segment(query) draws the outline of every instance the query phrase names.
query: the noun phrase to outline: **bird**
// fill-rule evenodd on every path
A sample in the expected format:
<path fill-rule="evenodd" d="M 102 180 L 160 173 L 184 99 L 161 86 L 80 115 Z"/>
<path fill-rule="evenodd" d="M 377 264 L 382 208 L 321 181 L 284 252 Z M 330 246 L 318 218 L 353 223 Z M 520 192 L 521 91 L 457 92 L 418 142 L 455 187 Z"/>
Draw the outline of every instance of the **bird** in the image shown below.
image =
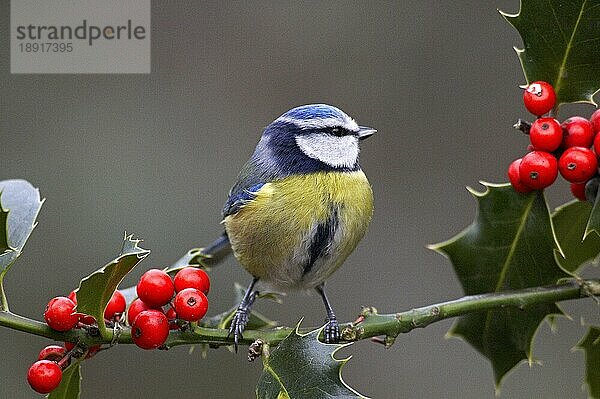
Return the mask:
<path fill-rule="evenodd" d="M 325 104 L 310 104 L 296 107 L 282 114 L 265 128 L 252 156 L 242 168 L 235 183 L 231 189 L 222 211 L 225 232 L 207 251 L 218 252 L 229 244 L 236 259 L 251 275 L 252 279 L 231 321 L 229 333 L 233 338 L 236 351 L 244 330 L 248 322 L 252 306 L 262 286 L 284 292 L 308 290 L 317 290 L 327 311 L 323 333 L 326 344 L 340 342 L 340 330 L 338 321 L 325 291 L 325 282 L 343 263 L 364 236 L 373 214 L 373 195 L 371 186 L 359 165 L 359 142 L 377 133 L 375 129 L 359 125 L 339 108 Z"/>

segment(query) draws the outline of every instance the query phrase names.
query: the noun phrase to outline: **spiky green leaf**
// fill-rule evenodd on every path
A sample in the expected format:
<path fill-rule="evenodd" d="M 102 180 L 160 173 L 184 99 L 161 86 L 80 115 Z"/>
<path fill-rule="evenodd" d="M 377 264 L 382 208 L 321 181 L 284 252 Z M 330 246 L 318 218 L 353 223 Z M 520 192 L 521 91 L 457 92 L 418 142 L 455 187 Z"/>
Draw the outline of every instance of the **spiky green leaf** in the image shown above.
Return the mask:
<path fill-rule="evenodd" d="M 181 269 L 188 266 L 200 266 L 206 269 L 205 259 L 209 259 L 202 253 L 202 248 L 195 248 L 190 250 L 183 256 L 172 265 L 166 268 L 165 271 L 170 274 L 174 274 Z"/>
<path fill-rule="evenodd" d="M 576 348 L 584 351 L 585 355 L 586 373 L 585 381 L 588 387 L 588 393 L 591 398 L 600 399 L 600 327 L 596 327 L 592 326 L 589 330 L 585 337 L 577 344 Z"/>
<path fill-rule="evenodd" d="M 501 12 L 508 22 L 517 29 L 523 41 L 523 49 L 515 48 L 521 63 L 527 82 L 542 80 L 551 83 L 555 88 L 558 103 L 583 102 L 594 103 L 592 97 L 600 88 L 600 22 L 600 7 L 596 0 L 522 0 L 519 12 L 513 15 Z"/>
<path fill-rule="evenodd" d="M 77 311 L 95 317 L 102 336 L 107 337 L 106 327 L 103 316 L 104 311 L 112 295 L 124 277 L 143 259 L 151 252 L 138 246 L 141 240 L 133 239 L 133 235 L 126 235 L 124 239 L 123 246 L 119 256 L 100 269 L 81 280 L 77 293 Z"/>
<path fill-rule="evenodd" d="M 555 257 L 558 264 L 567 272 L 571 274 L 577 274 L 582 266 L 587 264 L 596 259 L 600 253 L 600 237 L 596 234 L 587 235 L 584 239 L 587 224 L 591 213 L 592 207 L 590 203 L 579 201 L 574 201 L 557 208 L 552 216 L 552 220 L 556 237 L 562 251 L 555 250 Z"/>
<path fill-rule="evenodd" d="M 4 208 L 3 210 L 1 198 L 2 193 L 0 191 L 0 255 L 11 249 L 8 240 L 8 212 Z"/>
<path fill-rule="evenodd" d="M 334 357 L 337 351 L 347 345 L 327 344 L 320 342 L 318 338 L 322 328 L 303 335 L 299 333 L 297 328 L 268 355 L 263 357 L 263 370 L 256 389 L 256 398 L 261 399 L 306 399 L 365 398 L 345 383 L 341 377 L 342 368 L 349 358 L 339 360 Z"/>
<path fill-rule="evenodd" d="M 483 194 L 470 190 L 478 202 L 478 213 L 475 220 L 467 229 L 448 241 L 430 247 L 447 256 L 451 261 L 466 295 L 503 291 L 552 284 L 566 275 L 555 261 L 554 250 L 560 250 L 553 231 L 549 210 L 542 192 L 533 192 L 525 195 L 515 192 L 509 184 L 495 185 L 484 183 L 486 190 Z M 506 308 L 463 316 L 454 325 L 449 334 L 463 338 L 491 361 L 497 384 L 515 366 L 524 359 L 531 359 L 531 344 L 539 324 L 549 315 L 561 313 L 556 304 L 541 304 L 523 309 Z"/>
<path fill-rule="evenodd" d="M 598 236 L 600 236 L 600 194 L 596 198 L 591 210 L 588 221 L 586 226 L 585 231 L 584 237 L 586 238 L 593 233 Z"/>
<path fill-rule="evenodd" d="M 19 256 L 26 242 L 36 225 L 36 219 L 39 212 L 44 201 L 40 199 L 39 189 L 35 188 L 28 182 L 24 180 L 6 180 L 0 182 L 0 280 L 18 256 Z"/>
<path fill-rule="evenodd" d="M 46 397 L 49 399 L 77 399 L 80 397 L 81 383 L 80 362 L 74 362 L 63 371 L 61 382 L 59 386 Z"/>

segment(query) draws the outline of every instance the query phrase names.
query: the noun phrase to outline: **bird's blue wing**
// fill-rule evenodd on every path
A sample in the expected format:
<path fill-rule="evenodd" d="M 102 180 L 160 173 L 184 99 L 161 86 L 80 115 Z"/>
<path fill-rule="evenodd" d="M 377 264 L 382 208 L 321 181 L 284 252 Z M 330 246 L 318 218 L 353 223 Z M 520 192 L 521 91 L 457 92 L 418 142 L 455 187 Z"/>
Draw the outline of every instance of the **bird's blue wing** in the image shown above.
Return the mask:
<path fill-rule="evenodd" d="M 240 187 L 237 184 L 232 190 L 224 206 L 223 211 L 223 217 L 237 213 L 243 206 L 254 199 L 257 193 L 262 187 L 266 183 L 256 183 L 246 187 Z"/>
<path fill-rule="evenodd" d="M 237 181 L 230 191 L 229 196 L 223 208 L 223 217 L 237 213 L 243 206 L 254 199 L 257 193 L 265 184 L 286 176 L 287 171 L 279 167 L 279 163 L 274 159 L 271 151 L 268 146 L 267 141 L 263 137 L 257 146 L 252 156 L 240 171 Z"/>

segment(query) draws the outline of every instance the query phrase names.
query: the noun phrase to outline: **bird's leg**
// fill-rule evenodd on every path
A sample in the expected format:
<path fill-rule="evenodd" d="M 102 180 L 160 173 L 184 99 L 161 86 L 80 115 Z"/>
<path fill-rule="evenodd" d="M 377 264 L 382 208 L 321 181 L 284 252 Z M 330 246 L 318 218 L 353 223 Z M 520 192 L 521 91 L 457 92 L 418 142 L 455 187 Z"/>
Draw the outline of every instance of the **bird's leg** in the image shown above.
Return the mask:
<path fill-rule="evenodd" d="M 324 283 L 322 283 L 315 288 L 320 295 L 322 299 L 325 306 L 327 315 L 326 319 L 326 323 L 324 330 L 324 337 L 326 343 L 335 343 L 339 342 L 340 338 L 340 331 L 338 322 L 333 310 L 327 297 L 324 288 Z"/>
<path fill-rule="evenodd" d="M 254 291 L 254 287 L 259 278 L 254 278 L 248 287 L 241 302 L 240 303 L 234 316 L 232 319 L 229 331 L 228 337 L 233 333 L 235 351 L 237 352 L 239 340 L 242 336 L 242 334 L 248 322 L 251 309 L 251 307 L 259 291 Z"/>

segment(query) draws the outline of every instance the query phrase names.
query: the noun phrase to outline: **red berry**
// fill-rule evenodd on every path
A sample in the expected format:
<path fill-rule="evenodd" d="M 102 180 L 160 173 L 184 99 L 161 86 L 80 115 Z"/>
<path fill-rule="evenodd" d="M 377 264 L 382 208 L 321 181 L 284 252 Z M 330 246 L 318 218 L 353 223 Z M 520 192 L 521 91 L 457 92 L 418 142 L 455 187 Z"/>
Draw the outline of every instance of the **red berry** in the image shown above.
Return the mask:
<path fill-rule="evenodd" d="M 165 316 L 166 314 L 168 320 L 171 321 L 177 319 L 177 314 L 174 308 L 170 306 L 169 306 L 167 311 L 165 312 Z"/>
<path fill-rule="evenodd" d="M 542 151 L 532 151 L 523 157 L 519 166 L 519 171 L 520 179 L 524 184 L 532 189 L 536 190 L 545 188 L 551 185 L 555 181 L 558 174 L 558 165 L 556 158 L 550 153 Z"/>
<path fill-rule="evenodd" d="M 590 149 L 582 147 L 570 147 L 561 156 L 558 163 L 558 167 L 561 174 L 566 180 L 572 183 L 584 183 L 596 174 L 598 166 L 598 163 L 595 154 Z"/>
<path fill-rule="evenodd" d="M 151 309 L 151 308 L 140 299 L 138 298 L 131 303 L 127 312 L 127 319 L 130 326 L 134 324 L 133 323 L 138 314 L 143 311 Z"/>
<path fill-rule="evenodd" d="M 68 298 L 71 300 L 76 304 L 77 304 L 76 291 L 74 290 L 69 293 Z"/>
<path fill-rule="evenodd" d="M 75 311 L 75 303 L 66 297 L 54 297 L 48 304 L 44 313 L 44 318 L 47 324 L 53 329 L 59 331 L 68 331 L 75 327 L 79 319 L 79 315 Z"/>
<path fill-rule="evenodd" d="M 126 302 L 125 298 L 122 293 L 117 289 L 113 294 L 105 309 L 104 314 L 104 319 L 111 320 L 117 315 L 124 313 L 126 306 Z"/>
<path fill-rule="evenodd" d="M 585 189 L 586 183 L 571 183 L 570 186 L 571 193 L 572 193 L 574 197 L 582 201 L 586 201 L 587 199 L 585 195 Z"/>
<path fill-rule="evenodd" d="M 81 314 L 79 314 L 79 322 L 86 325 L 93 325 L 97 324 L 95 318 L 89 315 Z"/>
<path fill-rule="evenodd" d="M 134 343 L 139 347 L 143 349 L 155 349 L 161 346 L 167 339 L 169 332 L 169 323 L 166 316 L 160 310 L 149 309 L 151 310 L 142 311 L 135 319 L 131 329 L 131 335 Z"/>
<path fill-rule="evenodd" d="M 527 86 L 527 87 L 523 94 L 523 98 L 525 106 L 528 110 L 528 111 L 537 116 L 541 116 L 551 110 L 555 106 L 556 100 L 556 96 L 553 88 L 549 83 L 542 81 L 535 81 Z"/>
<path fill-rule="evenodd" d="M 175 297 L 174 304 L 175 310 L 179 319 L 193 322 L 201 319 L 206 313 L 208 309 L 208 301 L 205 295 L 200 290 L 193 288 L 186 288 L 178 293 Z"/>
<path fill-rule="evenodd" d="M 137 296 L 151 308 L 158 308 L 168 303 L 172 299 L 174 292 L 174 284 L 170 276 L 162 270 L 156 269 L 151 269 L 144 273 L 141 277 L 137 285 Z"/>
<path fill-rule="evenodd" d="M 49 360 L 57 362 L 63 358 L 66 355 L 67 349 L 64 347 L 56 345 L 49 345 L 40 351 L 38 356 L 38 360 Z"/>
<path fill-rule="evenodd" d="M 575 147 L 576 146 L 588 148 L 592 146 L 594 139 L 594 133 L 592 125 L 587 119 L 577 116 L 573 116 L 563 122 L 562 125 L 564 137 L 563 138 L 563 148 Z"/>
<path fill-rule="evenodd" d="M 78 314 L 79 316 L 79 322 L 80 322 L 87 325 L 91 325 L 96 324 L 96 321 L 94 317 L 88 315 L 82 314 Z M 74 290 L 69 293 L 68 298 L 72 301 L 77 305 L 77 301 L 76 290 Z"/>
<path fill-rule="evenodd" d="M 62 370 L 56 362 L 48 360 L 39 360 L 32 365 L 28 370 L 27 379 L 30 385 L 36 392 L 44 394 L 50 393 L 52 391 L 57 388 L 61 381 L 62 375 Z"/>
<path fill-rule="evenodd" d="M 208 294 L 210 287 L 210 280 L 208 274 L 203 270 L 198 268 L 192 267 L 187 267 L 182 269 L 175 275 L 174 279 L 175 291 L 179 292 L 187 288 L 195 288 L 201 291 L 205 294 Z"/>
<path fill-rule="evenodd" d="M 540 118 L 535 120 L 531 126 L 529 135 L 531 143 L 535 149 L 549 152 L 553 152 L 559 148 L 563 139 L 563 132 L 560 124 L 555 118 Z"/>
<path fill-rule="evenodd" d="M 597 133 L 599 130 L 600 132 L 600 109 L 597 109 L 592 115 L 590 119 L 590 123 L 592 124 L 594 132 Z"/>
<path fill-rule="evenodd" d="M 522 193 L 526 193 L 532 190 L 522 182 L 520 178 L 519 170 L 519 166 L 521 162 L 521 157 L 510 164 L 508 170 L 508 176 L 509 180 L 513 187 L 515 191 Z"/>
<path fill-rule="evenodd" d="M 165 314 L 169 322 L 169 326 L 171 330 L 176 330 L 180 328 L 179 324 L 177 322 L 177 315 L 175 310 L 173 307 L 169 307 L 166 313 Z"/>
<path fill-rule="evenodd" d="M 597 155 L 600 151 L 600 134 L 596 134 L 594 140 L 593 144 L 594 148 L 595 151 Z"/>

